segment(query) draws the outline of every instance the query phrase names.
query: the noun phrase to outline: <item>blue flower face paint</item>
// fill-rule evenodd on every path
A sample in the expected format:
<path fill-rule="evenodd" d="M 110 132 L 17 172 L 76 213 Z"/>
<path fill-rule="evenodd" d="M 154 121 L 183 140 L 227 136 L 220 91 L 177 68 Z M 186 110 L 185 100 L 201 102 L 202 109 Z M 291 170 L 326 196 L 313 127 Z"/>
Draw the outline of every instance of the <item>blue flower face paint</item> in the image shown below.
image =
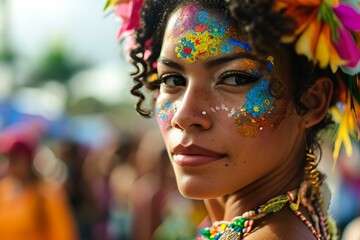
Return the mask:
<path fill-rule="evenodd" d="M 190 63 L 192 63 L 200 59 L 204 60 L 211 56 L 215 56 L 220 52 L 225 54 L 242 51 L 252 51 L 250 44 L 239 40 L 239 37 L 235 34 L 236 32 L 230 24 L 229 20 L 223 17 L 221 17 L 206 10 L 200 9 L 195 5 L 190 5 L 185 7 L 184 7 L 174 28 L 174 36 L 175 50 L 178 57 L 183 59 Z"/>
<path fill-rule="evenodd" d="M 166 132 L 166 131 L 169 127 L 171 124 L 171 119 L 172 119 L 174 115 L 173 104 L 171 101 L 167 101 L 165 102 L 161 102 L 156 108 L 156 112 L 157 120 L 162 132 Z"/>
<path fill-rule="evenodd" d="M 288 101 L 284 98 L 280 99 L 276 99 L 271 96 L 269 89 L 269 81 L 262 79 L 247 93 L 246 97 L 246 101 L 242 108 L 232 116 L 236 117 L 235 118 L 235 125 L 239 133 L 243 136 L 249 137 L 253 137 L 257 136 L 259 132 L 266 128 L 276 129 L 285 117 L 287 106 Z"/>
<path fill-rule="evenodd" d="M 269 93 L 268 86 L 269 86 L 269 82 L 265 80 L 261 80 L 258 84 L 253 87 L 248 93 L 246 97 L 246 102 L 243 107 L 244 110 L 254 118 L 258 118 L 266 113 L 270 108 L 273 104 L 274 100 Z"/>

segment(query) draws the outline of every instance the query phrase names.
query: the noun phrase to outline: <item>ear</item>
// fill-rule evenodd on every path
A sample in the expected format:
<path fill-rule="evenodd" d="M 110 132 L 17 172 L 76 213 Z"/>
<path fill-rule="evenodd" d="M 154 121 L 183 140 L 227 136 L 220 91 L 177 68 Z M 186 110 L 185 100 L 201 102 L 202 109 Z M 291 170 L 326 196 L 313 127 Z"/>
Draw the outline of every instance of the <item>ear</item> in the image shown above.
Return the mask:
<path fill-rule="evenodd" d="M 304 125 L 306 129 L 313 126 L 320 122 L 326 115 L 328 111 L 331 99 L 333 92 L 333 84 L 330 78 L 323 77 L 325 78 L 320 78 L 316 80 L 314 84 L 304 93 L 302 97 L 302 101 L 308 109 L 308 112 L 304 116 Z"/>

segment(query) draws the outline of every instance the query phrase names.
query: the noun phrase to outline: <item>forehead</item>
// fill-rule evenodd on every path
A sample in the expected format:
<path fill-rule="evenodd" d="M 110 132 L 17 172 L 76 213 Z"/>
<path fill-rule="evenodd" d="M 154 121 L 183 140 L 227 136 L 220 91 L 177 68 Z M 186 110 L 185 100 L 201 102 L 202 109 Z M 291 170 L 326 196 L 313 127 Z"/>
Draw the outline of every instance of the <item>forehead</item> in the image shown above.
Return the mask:
<path fill-rule="evenodd" d="M 189 31 L 194 31 L 199 33 L 201 32 L 208 31 L 215 35 L 221 36 L 226 34 L 227 29 L 224 29 L 229 26 L 230 22 L 228 18 L 227 18 L 219 12 L 214 10 L 206 9 L 200 6 L 194 4 L 190 4 L 183 7 L 179 9 L 175 12 L 174 17 L 176 18 L 176 22 L 174 24 L 174 37 L 178 37 L 183 34 Z"/>
<path fill-rule="evenodd" d="M 256 52 L 255 48 L 251 45 L 248 37 L 241 33 L 235 22 L 230 20 L 224 13 L 216 9 L 208 9 L 194 4 L 190 4 L 176 9 L 170 17 L 166 26 L 160 57 L 169 58 L 178 61 L 190 63 L 199 62 L 205 62 L 211 59 L 234 53 L 243 52 L 249 53 L 256 58 L 259 56 Z M 272 46 L 266 48 L 268 51 L 268 56 L 263 56 L 262 59 L 270 57 L 273 61 L 274 69 L 274 74 L 289 75 L 289 57 L 284 49 Z"/>
<path fill-rule="evenodd" d="M 216 56 L 219 54 L 225 54 L 245 51 L 252 52 L 252 47 L 246 41 L 242 41 L 239 32 L 227 17 L 218 11 L 206 9 L 196 5 L 190 4 L 179 9 L 172 15 L 168 23 L 165 35 L 165 44 L 170 42 L 166 40 L 172 40 L 175 47 L 175 51 L 178 57 L 190 63 L 192 63 L 198 60 L 206 60 L 207 58 Z"/>

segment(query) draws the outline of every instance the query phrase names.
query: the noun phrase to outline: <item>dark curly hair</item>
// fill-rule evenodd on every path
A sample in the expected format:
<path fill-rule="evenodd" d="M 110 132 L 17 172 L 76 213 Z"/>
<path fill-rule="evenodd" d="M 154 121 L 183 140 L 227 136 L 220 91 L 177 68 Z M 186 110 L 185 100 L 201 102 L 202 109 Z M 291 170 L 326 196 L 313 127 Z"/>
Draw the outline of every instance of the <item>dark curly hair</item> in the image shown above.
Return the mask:
<path fill-rule="evenodd" d="M 135 30 L 135 37 L 136 47 L 130 51 L 133 65 L 136 67 L 136 71 L 132 74 L 135 84 L 131 91 L 131 93 L 139 98 L 136 107 L 137 112 L 145 117 L 151 117 L 153 112 L 152 108 L 148 109 L 143 108 L 146 98 L 143 89 L 150 92 L 159 88 L 159 84 L 148 79 L 156 72 L 156 62 L 159 56 L 166 24 L 171 14 L 178 8 L 187 4 L 192 3 L 197 4 L 208 9 L 216 9 L 221 11 L 230 19 L 235 22 L 242 34 L 246 34 L 251 43 L 259 54 L 259 58 L 266 56 L 266 49 L 262 46 L 269 46 L 269 42 L 273 45 L 281 46 L 282 48 L 287 50 L 291 63 L 290 63 L 294 87 L 294 100 L 298 115 L 304 115 L 308 110 L 306 106 L 302 103 L 301 98 L 305 91 L 320 77 L 326 76 L 332 79 L 336 91 L 338 83 L 335 76 L 329 68 L 325 69 L 321 69 L 306 58 L 295 53 L 293 44 L 282 44 L 280 41 L 281 36 L 292 33 L 296 27 L 294 20 L 289 18 L 286 19 L 281 13 L 272 11 L 274 0 L 209 0 L 205 1 L 197 0 L 145 0 L 144 4 L 141 10 L 141 26 Z M 332 123 L 331 116 L 328 114 L 323 120 L 306 131 L 306 142 L 309 147 L 321 149 L 319 145 L 318 132 Z M 280 91 L 281 87 L 277 84 L 276 88 L 272 83 L 270 87 L 271 94 L 276 97 Z M 330 105 L 335 105 L 336 97 L 338 93 L 334 92 Z M 149 51 L 150 55 L 145 59 L 145 51 Z"/>

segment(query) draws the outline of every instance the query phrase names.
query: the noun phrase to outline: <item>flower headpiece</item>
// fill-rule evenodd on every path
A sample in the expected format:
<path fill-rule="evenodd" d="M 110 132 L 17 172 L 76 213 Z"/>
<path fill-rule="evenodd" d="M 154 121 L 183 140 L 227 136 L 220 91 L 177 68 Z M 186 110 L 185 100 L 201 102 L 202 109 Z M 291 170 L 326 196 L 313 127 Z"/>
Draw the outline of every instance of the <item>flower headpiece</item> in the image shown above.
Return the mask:
<path fill-rule="evenodd" d="M 291 35 L 282 36 L 282 42 L 287 43 L 295 43 L 295 51 L 300 55 L 305 55 L 308 59 L 321 68 L 325 68 L 330 67 L 333 73 L 338 76 L 341 87 L 341 93 L 337 105 L 330 110 L 335 120 L 340 125 L 337 130 L 333 155 L 335 165 L 342 145 L 344 145 L 348 157 L 352 154 L 351 135 L 358 137 L 358 124 L 355 109 L 359 109 L 360 96 L 358 84 L 360 69 L 360 0 L 275 0 L 274 11 L 281 12 L 284 16 L 295 20 L 297 27 Z M 123 23 L 118 35 L 118 39 L 127 32 L 131 32 L 139 26 L 140 20 L 140 16 L 139 12 L 144 0 L 108 0 L 104 9 L 111 7 L 115 8 L 115 15 L 121 19 Z"/>
<path fill-rule="evenodd" d="M 284 36 L 282 40 L 285 42 L 291 42 L 296 41 L 296 45 L 295 49 L 298 54 L 302 54 L 306 56 L 315 63 L 318 63 L 321 68 L 330 67 L 335 74 L 339 66 L 346 74 L 354 75 L 360 73 L 360 53 L 359 49 L 360 31 L 360 11 L 359 1 L 350 0 L 338 2 L 340 0 L 275 0 L 277 10 L 282 10 L 284 16 L 293 18 L 298 25 L 292 36 Z"/>
<path fill-rule="evenodd" d="M 342 145 L 344 145 L 347 156 L 352 156 L 352 148 L 350 135 L 358 135 L 357 119 L 355 109 L 359 107 L 360 98 L 359 97 L 358 79 L 360 70 L 360 1 L 355 0 L 275 0 L 275 9 L 282 12 L 284 16 L 294 19 L 297 23 L 297 27 L 292 35 L 283 36 L 281 40 L 285 43 L 295 42 L 295 51 L 300 55 L 305 55 L 311 61 L 323 68 L 330 67 L 334 74 L 340 68 L 338 75 L 340 79 L 341 90 L 339 102 L 331 111 L 335 121 L 339 123 L 339 127 L 336 134 L 335 146 L 333 151 L 334 167 L 337 160 Z"/>
<path fill-rule="evenodd" d="M 117 36 L 117 39 L 120 39 L 122 35 L 123 35 L 128 32 L 130 32 L 134 30 L 139 26 L 140 22 L 140 10 L 143 3 L 143 0 L 107 0 L 104 10 L 106 10 L 109 8 L 114 8 L 115 12 L 115 15 L 121 20 L 122 24 Z"/>

